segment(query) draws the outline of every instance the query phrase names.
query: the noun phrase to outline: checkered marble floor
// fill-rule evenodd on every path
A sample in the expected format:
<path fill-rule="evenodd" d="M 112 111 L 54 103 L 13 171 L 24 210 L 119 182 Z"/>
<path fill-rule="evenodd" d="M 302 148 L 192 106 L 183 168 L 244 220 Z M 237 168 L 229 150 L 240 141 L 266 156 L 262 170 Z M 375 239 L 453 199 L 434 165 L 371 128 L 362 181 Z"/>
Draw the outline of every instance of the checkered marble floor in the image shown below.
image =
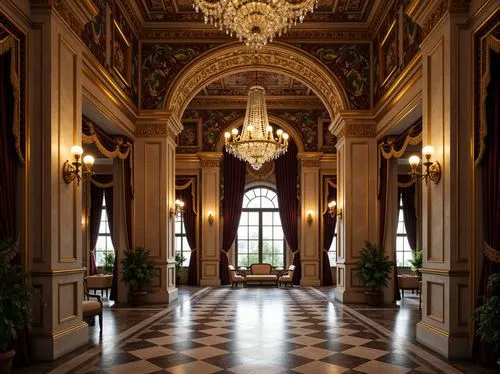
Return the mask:
<path fill-rule="evenodd" d="M 436 373 L 440 372 L 396 342 L 383 336 L 338 306 L 327 301 L 311 289 L 257 288 L 251 287 L 234 289 L 224 288 L 211 289 L 200 296 L 187 302 L 119 345 L 103 352 L 72 372 L 77 373 L 130 373 L 134 374 L 163 372 L 179 374 L 242 373 L 248 374 L 301 373 L 416 373 Z"/>

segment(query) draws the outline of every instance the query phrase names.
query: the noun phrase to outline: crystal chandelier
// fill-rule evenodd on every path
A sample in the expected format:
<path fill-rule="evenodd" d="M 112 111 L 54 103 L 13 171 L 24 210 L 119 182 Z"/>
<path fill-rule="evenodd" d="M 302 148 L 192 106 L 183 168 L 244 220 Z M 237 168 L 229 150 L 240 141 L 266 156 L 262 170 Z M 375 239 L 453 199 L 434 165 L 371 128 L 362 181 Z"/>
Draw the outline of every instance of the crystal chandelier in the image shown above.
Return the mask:
<path fill-rule="evenodd" d="M 241 135 L 239 135 L 238 129 L 232 129 L 231 133 L 225 132 L 225 144 L 227 151 L 236 157 L 249 163 L 255 170 L 259 170 L 264 163 L 278 157 L 287 150 L 289 135 L 279 128 L 276 132 L 277 140 L 273 134 L 273 128 L 269 124 L 265 100 L 265 91 L 263 87 L 258 85 L 254 85 L 249 88 L 247 107 Z"/>
<path fill-rule="evenodd" d="M 193 0 L 193 6 L 197 12 L 201 10 L 204 16 L 205 23 L 209 22 L 232 36 L 235 35 L 240 41 L 244 40 L 247 46 L 255 50 L 259 50 L 269 42 L 271 42 L 275 36 L 280 36 L 288 30 L 292 25 L 296 25 L 297 21 L 302 22 L 305 16 L 309 12 L 313 12 L 318 0 Z"/>

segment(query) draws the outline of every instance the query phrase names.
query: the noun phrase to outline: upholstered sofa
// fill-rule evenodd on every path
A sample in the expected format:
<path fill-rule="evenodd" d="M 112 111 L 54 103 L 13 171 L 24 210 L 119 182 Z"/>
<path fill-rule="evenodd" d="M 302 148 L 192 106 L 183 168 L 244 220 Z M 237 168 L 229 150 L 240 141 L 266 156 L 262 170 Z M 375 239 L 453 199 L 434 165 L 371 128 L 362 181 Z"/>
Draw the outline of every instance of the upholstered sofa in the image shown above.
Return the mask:
<path fill-rule="evenodd" d="M 419 290 L 419 279 L 416 275 L 402 274 L 398 274 L 398 285 L 402 295 L 404 298 L 404 290 L 420 291 Z"/>
<path fill-rule="evenodd" d="M 272 274 L 272 265 L 265 263 L 255 264 L 250 265 L 250 273 L 245 275 L 245 283 L 254 282 L 258 282 L 262 285 L 262 282 L 275 282 L 278 286 L 278 278 L 276 274 Z"/>

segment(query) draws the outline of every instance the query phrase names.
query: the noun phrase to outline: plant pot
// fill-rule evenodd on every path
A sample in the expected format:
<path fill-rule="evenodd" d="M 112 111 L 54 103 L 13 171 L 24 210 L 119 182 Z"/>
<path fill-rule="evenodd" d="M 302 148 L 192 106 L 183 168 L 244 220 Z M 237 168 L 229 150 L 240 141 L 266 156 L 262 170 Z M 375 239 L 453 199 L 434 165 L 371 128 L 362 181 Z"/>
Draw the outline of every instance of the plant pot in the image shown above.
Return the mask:
<path fill-rule="evenodd" d="M 147 294 L 147 292 L 145 291 L 134 291 L 129 294 L 130 304 L 133 306 L 141 306 L 145 304 L 145 298 Z"/>
<path fill-rule="evenodd" d="M 11 372 L 11 367 L 13 358 L 15 354 L 15 350 L 9 350 L 11 351 L 4 352 L 0 352 L 0 373 L 10 374 Z"/>
<path fill-rule="evenodd" d="M 365 291 L 366 299 L 367 304 L 370 306 L 382 306 L 384 301 L 384 295 L 382 291 Z"/>

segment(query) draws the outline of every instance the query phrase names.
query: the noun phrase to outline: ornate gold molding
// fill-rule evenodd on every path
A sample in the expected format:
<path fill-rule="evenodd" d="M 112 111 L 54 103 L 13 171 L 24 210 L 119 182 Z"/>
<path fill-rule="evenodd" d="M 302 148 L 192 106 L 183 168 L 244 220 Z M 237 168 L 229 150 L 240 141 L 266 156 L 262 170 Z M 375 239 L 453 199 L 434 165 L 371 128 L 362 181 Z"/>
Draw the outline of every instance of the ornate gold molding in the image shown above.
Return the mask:
<path fill-rule="evenodd" d="M 136 129 L 135 134 L 138 137 L 163 137 L 168 135 L 168 131 L 166 123 L 164 124 L 140 124 L 136 125 Z"/>
<path fill-rule="evenodd" d="M 200 88 L 217 79 L 230 74 L 250 68 L 254 69 L 257 67 L 271 70 L 297 78 L 311 88 L 323 102 L 332 118 L 339 110 L 348 108 L 347 101 L 341 89 L 342 85 L 322 65 L 318 64 L 309 56 L 297 48 L 275 42 L 269 45 L 260 53 L 256 55 L 241 44 L 233 44 L 211 51 L 203 58 L 189 65 L 185 71 L 174 81 L 166 97 L 164 109 L 171 112 L 180 118 L 191 100 L 198 92 Z"/>
<path fill-rule="evenodd" d="M 320 161 L 318 160 L 302 160 L 300 164 L 301 167 L 308 167 L 319 168 L 320 166 Z"/>
<path fill-rule="evenodd" d="M 200 165 L 202 168 L 206 168 L 219 167 L 220 165 L 220 161 L 218 160 L 210 160 L 202 159 L 200 163 Z"/>
<path fill-rule="evenodd" d="M 239 97 L 231 96 L 198 96 L 189 103 L 189 108 L 193 109 L 218 108 L 246 108 L 247 100 L 246 96 Z M 282 109 L 285 108 L 296 109 L 297 107 L 304 108 L 319 109 L 324 107 L 323 103 L 317 97 L 277 96 L 276 97 L 268 96 L 266 98 L 266 104 L 267 108 L 278 108 Z"/>

